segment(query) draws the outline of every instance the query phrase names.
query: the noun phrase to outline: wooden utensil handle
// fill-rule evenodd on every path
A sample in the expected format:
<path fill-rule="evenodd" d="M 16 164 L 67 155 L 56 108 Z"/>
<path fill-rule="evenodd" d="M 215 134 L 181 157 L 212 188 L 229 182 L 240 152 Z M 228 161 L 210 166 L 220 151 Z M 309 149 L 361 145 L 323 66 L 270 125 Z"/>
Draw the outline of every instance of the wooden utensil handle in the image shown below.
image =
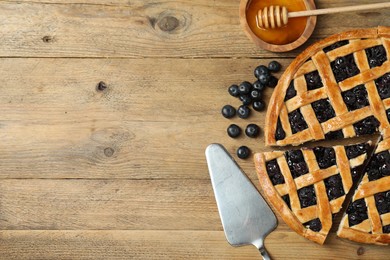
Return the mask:
<path fill-rule="evenodd" d="M 370 4 L 354 6 L 340 7 L 321 9 L 304 11 L 290 12 L 288 13 L 288 17 L 291 18 L 296 17 L 300 17 L 318 15 L 336 13 L 354 11 L 364 11 L 372 9 L 377 9 L 390 7 L 390 2 L 386 2 L 388 3 L 382 3 Z"/>

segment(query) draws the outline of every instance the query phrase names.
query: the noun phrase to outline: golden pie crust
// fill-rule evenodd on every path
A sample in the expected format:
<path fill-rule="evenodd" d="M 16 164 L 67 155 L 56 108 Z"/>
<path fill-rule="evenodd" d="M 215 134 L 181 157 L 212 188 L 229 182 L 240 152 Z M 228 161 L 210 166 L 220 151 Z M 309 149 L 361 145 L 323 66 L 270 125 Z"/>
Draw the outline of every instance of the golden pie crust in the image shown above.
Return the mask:
<path fill-rule="evenodd" d="M 284 152 L 280 151 L 260 153 L 254 155 L 255 166 L 261 187 L 267 199 L 272 205 L 289 227 L 302 236 L 319 244 L 323 244 L 332 225 L 332 214 L 338 213 L 341 209 L 346 195 L 340 197 L 333 200 L 329 201 L 324 182 L 326 178 L 339 174 L 341 178 L 345 193 L 347 195 L 353 184 L 351 169 L 361 166 L 365 161 L 367 157 L 366 153 L 362 154 L 357 157 L 352 159 L 348 159 L 344 146 L 335 146 L 334 148 L 337 164 L 326 169 L 320 169 L 313 150 L 303 148 L 301 150 L 309 172 L 294 179 L 290 171 Z M 316 204 L 302 209 L 298 196 L 298 190 L 302 188 L 313 185 L 316 193 Z M 275 159 L 284 178 L 285 183 L 274 186 L 267 172 L 266 163 Z M 313 231 L 302 224 L 317 218 L 321 219 L 322 229 L 318 232 Z M 281 197 L 285 195 L 289 195 L 291 209 Z"/>
<path fill-rule="evenodd" d="M 265 130 L 265 145 L 270 146 L 298 145 L 310 141 L 323 140 L 327 134 L 336 131 L 342 131 L 343 137 L 348 138 L 356 136 L 354 124 L 372 115 L 379 123 L 378 129 L 382 136 L 383 140 L 376 149 L 376 153 L 390 149 L 390 125 L 387 115 L 386 110 L 390 109 L 390 98 L 381 99 L 375 81 L 384 75 L 390 73 L 390 27 L 380 27 L 374 28 L 353 30 L 331 36 L 314 44 L 301 53 L 290 65 L 283 74 L 271 98 L 266 115 Z M 254 155 L 255 166 L 260 183 L 266 197 L 289 227 L 302 236 L 319 244 L 323 244 L 332 225 L 332 214 L 340 212 L 345 196 L 329 201 L 324 183 L 324 179 L 335 174 L 341 174 L 345 195 L 352 188 L 351 171 L 352 167 L 362 165 L 367 157 L 367 153 L 356 159 L 347 160 L 344 146 L 335 146 L 337 164 L 327 169 L 319 169 L 318 162 L 310 149 L 301 149 L 310 172 L 294 179 L 291 174 L 283 152 L 258 153 Z M 378 192 L 390 190 L 390 177 L 370 182 L 365 174 L 354 196 L 353 201 L 364 197 L 368 210 L 368 218 L 358 225 L 350 227 L 348 221 L 348 215 L 344 216 L 338 232 L 340 237 L 359 242 L 385 245 L 390 243 L 390 234 L 383 233 L 382 227 L 390 224 L 390 213 L 380 215 L 376 209 L 374 195 Z M 351 55 L 359 71 L 357 75 L 337 81 L 330 63 L 341 57 Z M 355 110 L 350 111 L 344 101 L 342 93 L 364 84 L 369 105 Z M 322 99 L 328 99 L 336 116 L 320 123 L 311 104 Z M 302 208 L 297 194 L 299 189 L 310 185 L 314 185 L 317 200 L 317 204 L 306 208 Z M 379 66 L 371 68 L 365 50 L 382 44 L 388 58 Z M 266 163 L 275 158 L 285 180 L 284 184 L 273 185 L 267 172 Z M 289 113 L 298 109 L 307 124 L 307 129 L 293 132 L 289 119 Z M 324 87 L 308 90 L 305 74 L 317 71 Z M 313 231 L 303 224 L 316 218 L 320 219 L 323 228 L 318 232 Z M 296 95 L 285 101 L 285 94 L 293 80 Z M 347 40 L 348 42 L 340 47 L 325 51 L 323 49 L 335 43 Z M 285 134 L 285 138 L 275 139 L 278 124 L 280 124 Z M 281 197 L 288 194 L 290 199 L 290 208 Z"/>
<path fill-rule="evenodd" d="M 390 212 L 384 214 L 380 214 L 375 201 L 375 195 L 379 193 L 390 192 L 390 176 L 383 176 L 379 179 L 370 181 L 368 177 L 368 173 L 365 173 L 352 199 L 351 203 L 360 199 L 364 199 L 367 210 L 368 219 L 354 226 L 350 226 L 348 216 L 348 214 L 344 215 L 337 233 L 338 236 L 344 238 L 357 242 L 382 245 L 386 245 L 390 244 L 390 233 L 383 233 L 383 227 L 389 225 L 390 225 Z M 378 144 L 375 154 L 385 151 L 390 152 L 390 138 L 388 138 Z"/>
<path fill-rule="evenodd" d="M 309 141 L 325 139 L 325 134 L 341 129 L 345 138 L 356 136 L 353 124 L 363 119 L 373 115 L 380 123 L 379 129 L 385 137 L 390 136 L 390 125 L 386 115 L 386 109 L 390 108 L 390 99 L 381 100 L 377 91 L 374 80 L 390 72 L 390 27 L 377 27 L 377 28 L 353 30 L 335 35 L 320 41 L 309 47 L 297 57 L 285 71 L 273 93 L 267 110 L 265 126 L 265 142 L 267 146 L 298 145 Z M 348 111 L 340 92 L 351 89 L 361 84 L 365 84 L 370 105 L 354 111 Z M 338 58 L 352 54 L 355 62 L 361 73 L 337 83 L 330 64 Z M 310 104 L 323 98 L 328 98 L 335 112 L 335 117 L 320 124 Z M 370 68 L 365 51 L 365 49 L 379 45 L 383 45 L 387 53 L 387 60 L 379 67 Z M 308 128 L 293 134 L 287 114 L 299 108 L 307 124 Z M 308 90 L 304 75 L 317 70 L 325 87 L 312 90 Z M 285 96 L 280 94 L 285 92 L 293 79 L 297 96 L 285 101 Z M 349 40 L 348 44 L 325 53 L 322 49 L 342 40 Z M 282 140 L 276 140 L 275 136 L 279 117 L 286 137 Z"/>

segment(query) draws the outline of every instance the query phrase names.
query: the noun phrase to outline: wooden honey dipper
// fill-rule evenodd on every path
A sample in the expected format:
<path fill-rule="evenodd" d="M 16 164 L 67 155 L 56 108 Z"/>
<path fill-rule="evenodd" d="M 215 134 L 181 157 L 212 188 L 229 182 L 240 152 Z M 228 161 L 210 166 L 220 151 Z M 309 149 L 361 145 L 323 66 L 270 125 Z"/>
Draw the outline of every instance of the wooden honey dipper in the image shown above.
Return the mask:
<path fill-rule="evenodd" d="M 390 2 L 385 3 L 381 3 L 353 6 L 341 7 L 331 8 L 312 10 L 303 11 L 289 12 L 285 6 L 270 6 L 258 11 L 257 18 L 257 23 L 260 28 L 266 28 L 264 29 L 281 27 L 287 24 L 289 18 L 299 17 L 314 16 L 318 15 L 335 13 L 366 10 L 383 8 L 390 7 Z"/>

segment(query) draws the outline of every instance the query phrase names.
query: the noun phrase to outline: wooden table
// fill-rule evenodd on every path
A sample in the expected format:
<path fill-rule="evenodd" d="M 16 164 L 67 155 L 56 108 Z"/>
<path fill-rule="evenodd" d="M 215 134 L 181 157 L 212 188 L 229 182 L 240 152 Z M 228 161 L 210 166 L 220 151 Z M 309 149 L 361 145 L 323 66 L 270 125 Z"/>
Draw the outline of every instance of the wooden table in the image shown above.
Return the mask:
<path fill-rule="evenodd" d="M 220 115 L 220 108 L 227 103 L 237 106 L 239 102 L 227 94 L 227 86 L 245 80 L 254 81 L 253 68 L 276 58 L 286 67 L 303 48 L 321 38 L 349 29 L 390 24 L 389 10 L 320 16 L 315 34 L 304 47 L 289 53 L 276 54 L 257 49 L 245 36 L 239 24 L 238 13 L 239 0 L 122 1 L 118 0 L 78 0 L 71 4 L 64 0 L 0 0 L 0 69 L 1 73 L 0 98 L 0 259 L 260 259 L 255 247 L 232 248 L 225 240 L 209 178 L 204 155 L 205 146 L 213 142 L 223 143 L 232 154 L 243 143 L 257 152 L 266 150 L 263 138 L 251 139 L 243 137 L 234 141 L 226 135 L 226 127 L 233 121 L 243 127 L 250 123 L 264 124 L 264 113 L 257 113 L 247 120 L 227 120 Z M 389 259 L 389 247 L 361 245 L 336 238 L 334 229 L 324 246 L 317 245 L 295 234 L 279 218 L 279 227 L 266 239 L 266 246 L 274 259 Z M 318 7 L 325 7 L 374 2 L 369 0 L 355 1 L 317 0 Z M 257 186 L 257 179 L 251 159 L 240 164 Z M 265 92 L 268 101 L 272 90 Z"/>

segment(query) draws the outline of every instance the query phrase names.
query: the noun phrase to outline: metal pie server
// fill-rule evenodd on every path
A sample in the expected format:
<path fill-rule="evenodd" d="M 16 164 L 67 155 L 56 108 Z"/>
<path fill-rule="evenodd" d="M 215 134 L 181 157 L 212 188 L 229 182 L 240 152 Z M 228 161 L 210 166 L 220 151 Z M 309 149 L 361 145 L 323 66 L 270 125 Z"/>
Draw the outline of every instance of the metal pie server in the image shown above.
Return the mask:
<path fill-rule="evenodd" d="M 222 145 L 218 144 L 210 144 L 207 148 L 205 152 L 212 184 L 219 212 L 226 238 L 232 246 L 240 246 L 252 244 L 257 247 L 264 259 L 271 259 L 264 247 L 264 240 L 267 235 L 277 227 L 277 220 L 273 212 L 246 175 L 243 172 L 234 160 Z"/>

